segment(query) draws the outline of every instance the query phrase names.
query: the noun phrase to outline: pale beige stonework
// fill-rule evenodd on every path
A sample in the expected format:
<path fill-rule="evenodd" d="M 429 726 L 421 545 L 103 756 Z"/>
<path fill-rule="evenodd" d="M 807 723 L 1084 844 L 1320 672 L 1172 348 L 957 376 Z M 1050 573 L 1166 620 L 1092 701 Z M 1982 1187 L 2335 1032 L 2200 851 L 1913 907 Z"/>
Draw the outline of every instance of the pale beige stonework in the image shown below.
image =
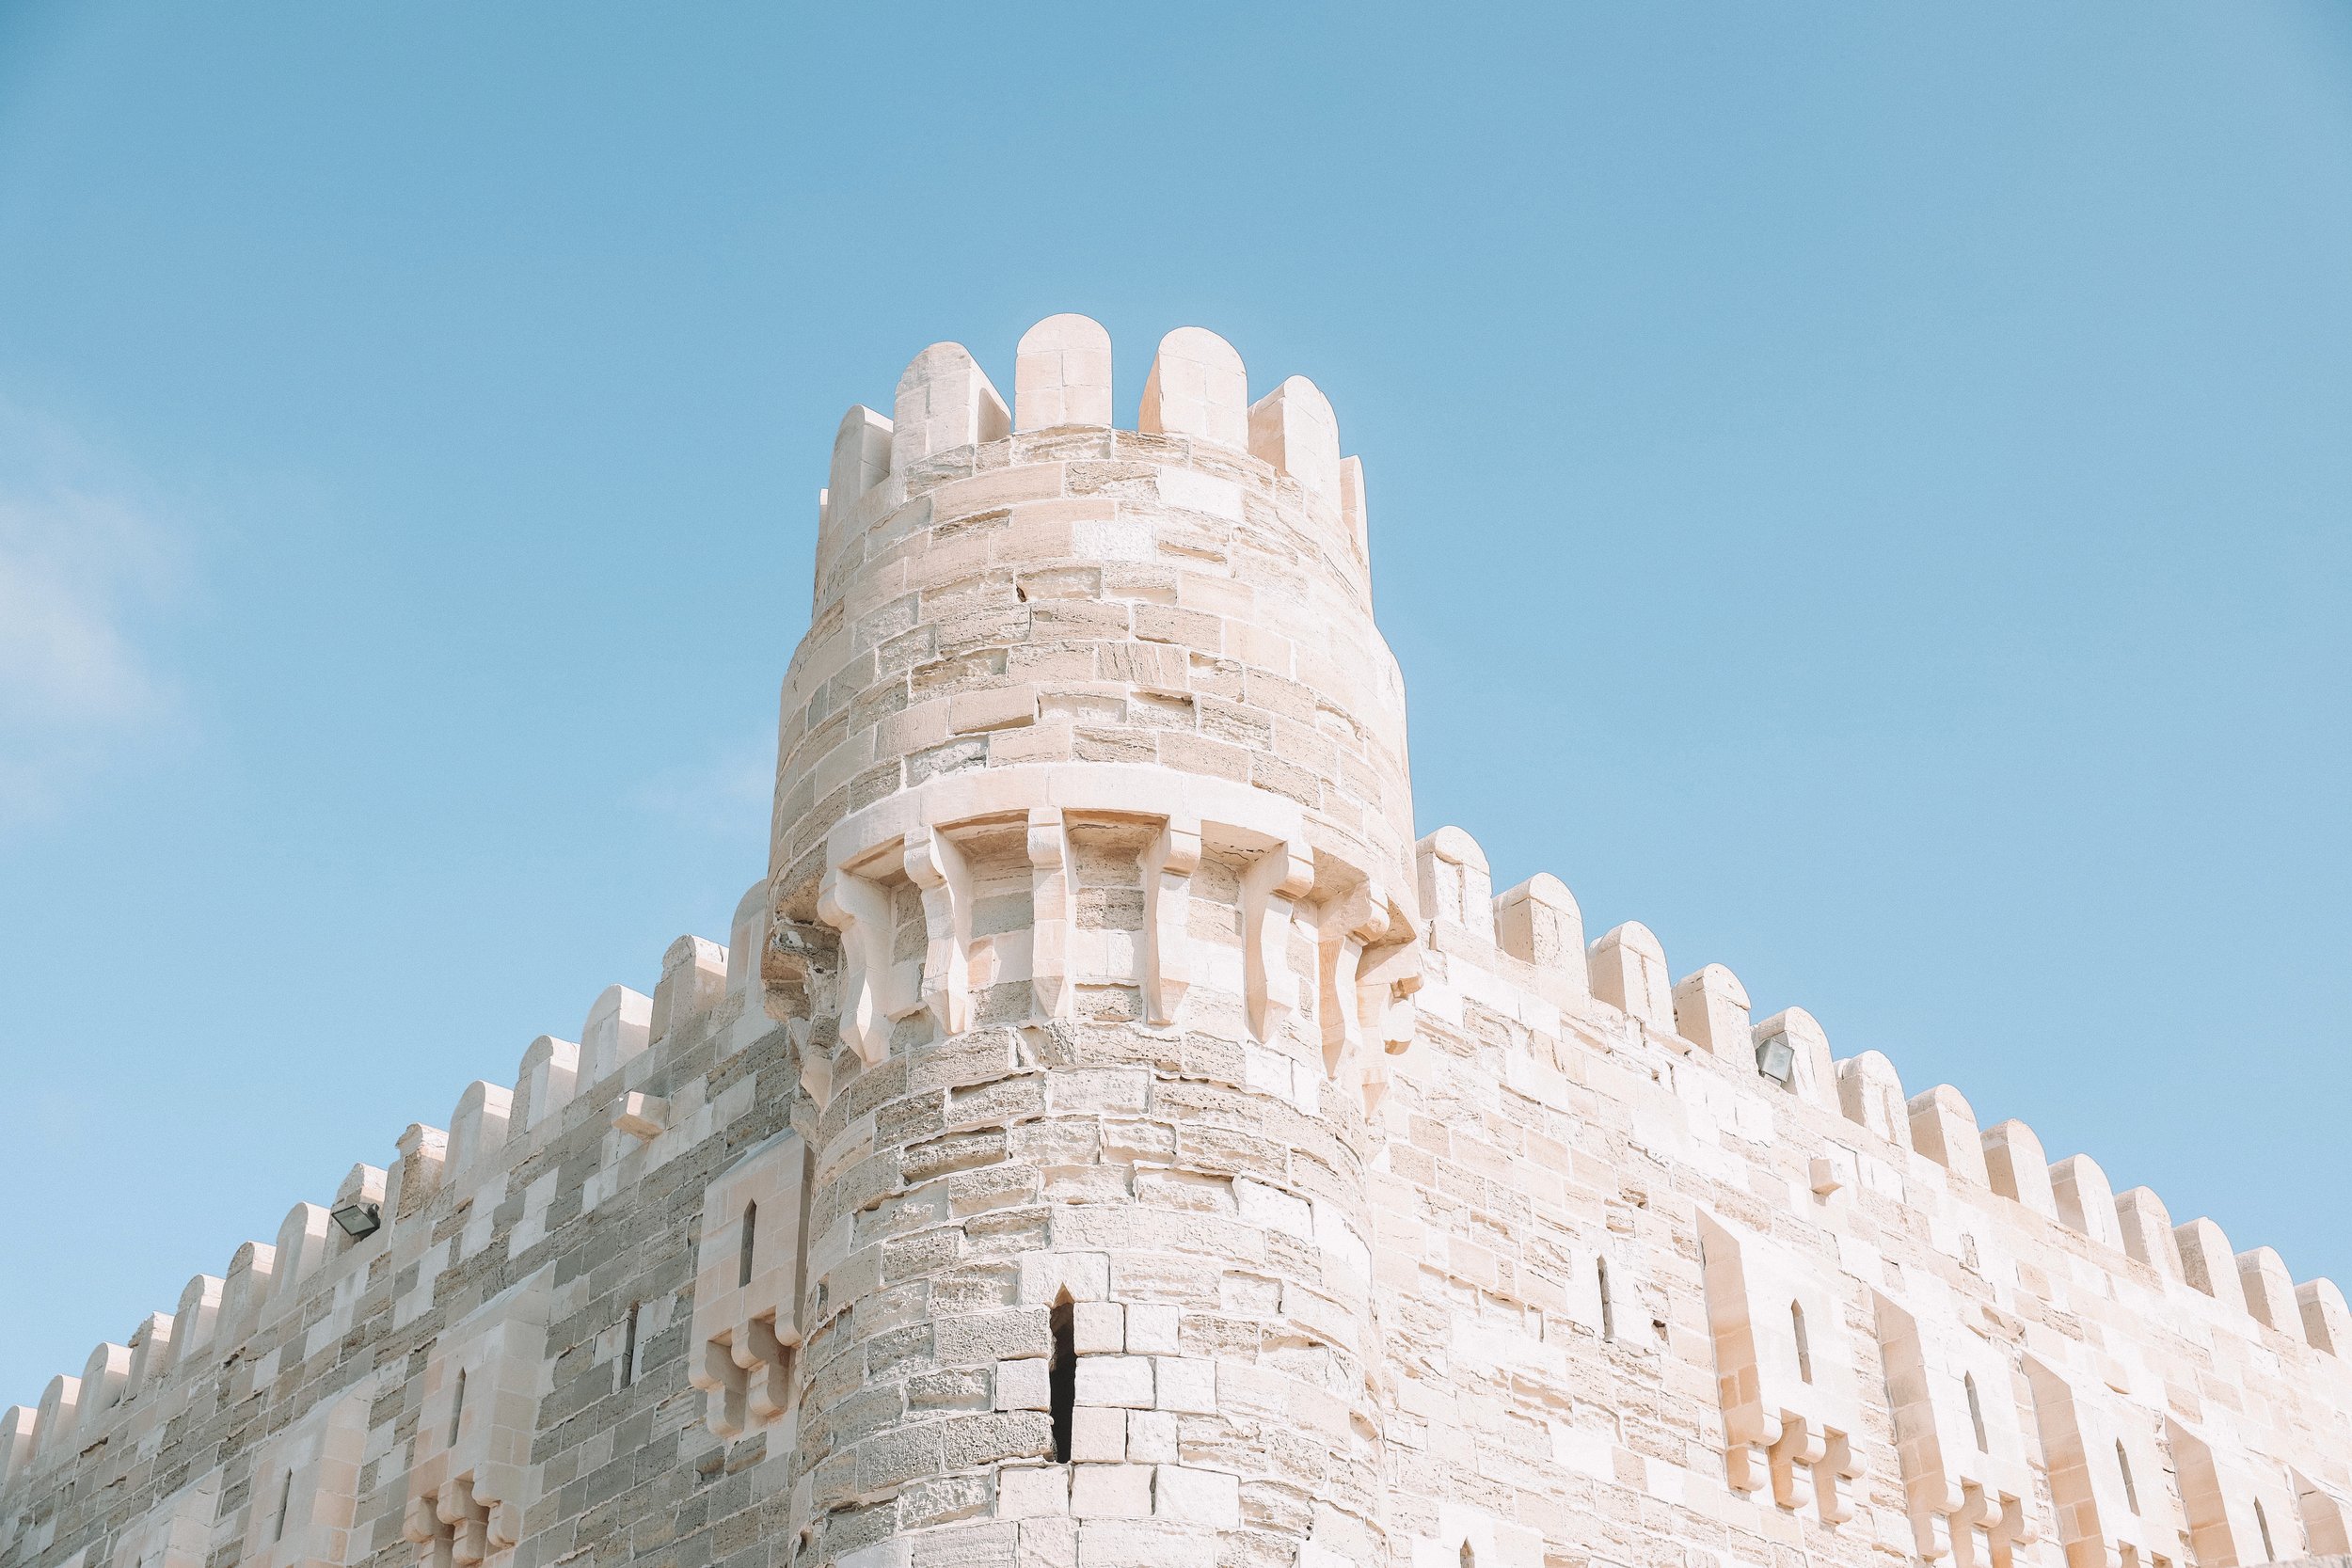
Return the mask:
<path fill-rule="evenodd" d="M 532 1040 L 509 1086 L 483 1081 L 339 1185 L 0 1423 L 0 1563 L 8 1568 L 549 1568 L 568 1562 L 673 1568 L 1714 1568 L 1952 1562 L 1958 1568 L 2217 1568 L 2352 1550 L 2352 1323 L 2341 1291 L 2165 1205 L 1937 1085 L 1913 1094 L 1877 1051 L 1841 1058 L 1804 1007 L 1759 1020 L 1730 968 L 1676 968 L 1639 922 L 1590 936 L 1569 885 L 1545 874 L 1501 891 L 1469 833 L 1414 832 L 1401 677 L 1373 618 L 1364 478 L 1322 392 L 1295 376 L 1254 402 L 1232 345 L 1189 326 L 1160 343 L 1135 430 L 1111 425 L 1111 341 L 1085 317 L 1054 316 L 1020 341 L 1010 407 L 960 345 L 929 348 L 905 371 L 889 414 L 853 407 L 839 426 L 819 506 L 813 617 L 783 686 L 771 862 L 718 941 L 681 937 L 648 993 L 610 987 L 570 1038 Z"/>

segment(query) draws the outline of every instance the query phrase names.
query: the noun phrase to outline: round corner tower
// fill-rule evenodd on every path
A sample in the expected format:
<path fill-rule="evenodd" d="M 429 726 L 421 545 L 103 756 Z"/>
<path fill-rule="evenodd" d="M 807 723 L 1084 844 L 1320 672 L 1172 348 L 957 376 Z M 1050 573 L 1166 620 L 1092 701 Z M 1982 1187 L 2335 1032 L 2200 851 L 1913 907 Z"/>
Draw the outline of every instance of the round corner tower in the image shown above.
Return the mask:
<path fill-rule="evenodd" d="M 799 1053 L 803 1259 L 782 1341 L 796 1386 L 794 1560 L 803 1564 L 917 1562 L 968 1533 L 993 1562 L 1321 1565 L 1385 1562 L 1365 1180 L 1366 1110 L 1406 1036 L 1417 971 L 1403 685 L 1373 618 L 1362 480 L 1323 394 L 1296 376 L 1251 404 L 1239 355 L 1213 333 L 1182 327 L 1160 342 L 1135 431 L 1113 425 L 1109 336 L 1089 318 L 1062 315 L 1021 339 L 1011 412 L 963 347 L 933 345 L 904 372 L 890 418 L 854 406 L 839 426 L 822 502 L 812 622 L 784 684 L 763 977 Z"/>

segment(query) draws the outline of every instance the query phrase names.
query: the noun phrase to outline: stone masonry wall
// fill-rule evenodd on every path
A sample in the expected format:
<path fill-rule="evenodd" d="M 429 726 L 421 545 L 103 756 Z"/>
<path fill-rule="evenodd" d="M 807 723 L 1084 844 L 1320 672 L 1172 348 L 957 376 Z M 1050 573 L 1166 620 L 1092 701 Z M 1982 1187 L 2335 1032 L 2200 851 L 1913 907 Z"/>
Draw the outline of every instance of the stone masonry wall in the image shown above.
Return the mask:
<path fill-rule="evenodd" d="M 1497 895 L 1475 841 L 1453 828 L 1413 841 L 1402 685 L 1372 618 L 1363 480 L 1320 392 L 1297 377 L 1250 404 L 1238 355 L 1199 328 L 1162 342 L 1136 431 L 1112 426 L 1108 338 L 1084 318 L 1053 317 L 1021 341 L 1012 408 L 954 344 L 926 350 L 901 380 L 890 417 L 853 408 L 837 435 L 818 532 L 814 617 L 784 687 L 771 862 L 718 942 L 679 938 L 651 994 L 611 987 L 572 1040 L 533 1040 L 510 1086 L 485 1082 L 259 1243 L 0 1421 L 0 1568 L 907 1568 L 1227 1564 L 1313 1568 L 2222 1567 L 2352 1552 L 2352 1318 L 2340 1292 L 2071 1156 L 2054 1163 L 2022 1122 L 1985 1127 L 1947 1085 L 1911 1095 L 1877 1052 L 1842 1059 L 1802 1008 L 1757 1022 L 1729 969 L 1672 970 L 1639 924 L 1587 939 L 1573 894 L 1546 875 Z"/>

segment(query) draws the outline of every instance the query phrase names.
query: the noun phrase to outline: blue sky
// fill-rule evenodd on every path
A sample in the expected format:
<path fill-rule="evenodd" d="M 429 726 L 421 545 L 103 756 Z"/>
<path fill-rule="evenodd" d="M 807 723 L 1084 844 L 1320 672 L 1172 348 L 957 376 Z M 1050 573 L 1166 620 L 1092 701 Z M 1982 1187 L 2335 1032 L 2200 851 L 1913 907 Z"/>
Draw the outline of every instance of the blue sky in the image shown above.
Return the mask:
<path fill-rule="evenodd" d="M 777 684 L 805 619 L 816 492 L 841 409 L 886 401 L 901 364 L 933 339 L 963 341 L 1006 388 L 1019 331 L 1061 309 L 1110 326 L 1124 420 L 1162 331 L 1206 324 L 1242 349 L 1256 390 L 1300 372 L 1325 388 L 1368 472 L 1380 614 L 1408 678 L 1420 824 L 1468 827 L 1505 884 L 1548 869 L 1576 889 L 1592 930 L 1645 920 L 1677 971 L 1726 961 L 1765 1010 L 1806 1006 L 1843 1054 L 1883 1050 L 1914 1090 L 1951 1081 L 1989 1123 L 2011 1116 L 2251 1245 L 2352 1284 L 2346 774 L 2352 772 L 2352 24 L 2325 6 L 1274 8 L 28 6 L 0 8 L 0 1053 L 12 1103 L 0 1170 L 0 1402 L 25 1400 L 342 1175 L 580 1017 L 605 984 L 650 985 L 672 937 L 714 936 L 762 866 Z"/>

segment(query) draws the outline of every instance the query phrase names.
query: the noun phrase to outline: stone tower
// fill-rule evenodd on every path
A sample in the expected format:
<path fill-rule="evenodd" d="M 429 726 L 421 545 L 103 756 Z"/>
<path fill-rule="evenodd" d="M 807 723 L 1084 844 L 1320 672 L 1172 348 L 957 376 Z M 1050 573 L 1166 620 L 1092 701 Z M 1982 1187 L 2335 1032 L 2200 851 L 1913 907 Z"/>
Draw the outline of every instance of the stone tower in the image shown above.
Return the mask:
<path fill-rule="evenodd" d="M 1318 388 L 1295 376 L 1252 404 L 1237 352 L 1207 330 L 1179 328 L 1158 345 L 1136 430 L 1113 424 L 1110 339 L 1094 321 L 1058 315 L 1021 339 L 1011 411 L 962 346 L 930 347 L 902 374 L 890 418 L 854 406 L 839 426 L 821 509 L 812 623 L 784 682 L 763 980 L 769 1011 L 790 1022 L 807 1099 L 792 1119 L 807 1152 L 795 1311 L 776 1343 L 829 1415 L 801 1428 L 795 1518 L 818 1562 L 964 1516 L 974 1498 L 1032 1497 L 1040 1512 L 1133 1518 L 1134 1561 L 1366 1561 L 1378 1557 L 1381 1439 L 1365 1184 L 1366 1107 L 1409 1032 L 1416 952 L 1403 683 L 1373 619 L 1362 475 Z"/>
<path fill-rule="evenodd" d="M 1319 391 L 1295 378 L 1251 404 L 1234 350 L 1192 327 L 1160 343 L 1135 431 L 1113 425 L 1109 341 L 1092 321 L 1061 316 L 1021 341 L 1011 411 L 961 347 L 929 348 L 901 377 L 890 418 L 854 407 L 839 428 L 820 515 L 813 623 L 785 682 L 770 866 L 737 906 L 726 943 L 681 935 L 650 991 L 606 987 L 572 1039 L 532 1038 L 511 1079 L 465 1086 L 442 1128 L 419 1124 L 154 1312 L 0 1418 L 0 1568 L 2232 1568 L 2352 1550 L 2352 1311 L 2340 1290 L 2071 1153 L 2054 1161 L 2024 1120 L 1985 1123 L 1953 1085 L 1912 1091 L 1877 1050 L 1842 1056 L 1801 1006 L 1755 1018 L 1745 986 L 1721 962 L 1674 974 L 1658 936 L 1629 920 L 1590 941 L 1567 883 L 1541 872 L 1498 894 L 1476 839 L 1453 826 L 1412 839 L 1402 685 L 1372 616 L 1362 479 Z"/>

